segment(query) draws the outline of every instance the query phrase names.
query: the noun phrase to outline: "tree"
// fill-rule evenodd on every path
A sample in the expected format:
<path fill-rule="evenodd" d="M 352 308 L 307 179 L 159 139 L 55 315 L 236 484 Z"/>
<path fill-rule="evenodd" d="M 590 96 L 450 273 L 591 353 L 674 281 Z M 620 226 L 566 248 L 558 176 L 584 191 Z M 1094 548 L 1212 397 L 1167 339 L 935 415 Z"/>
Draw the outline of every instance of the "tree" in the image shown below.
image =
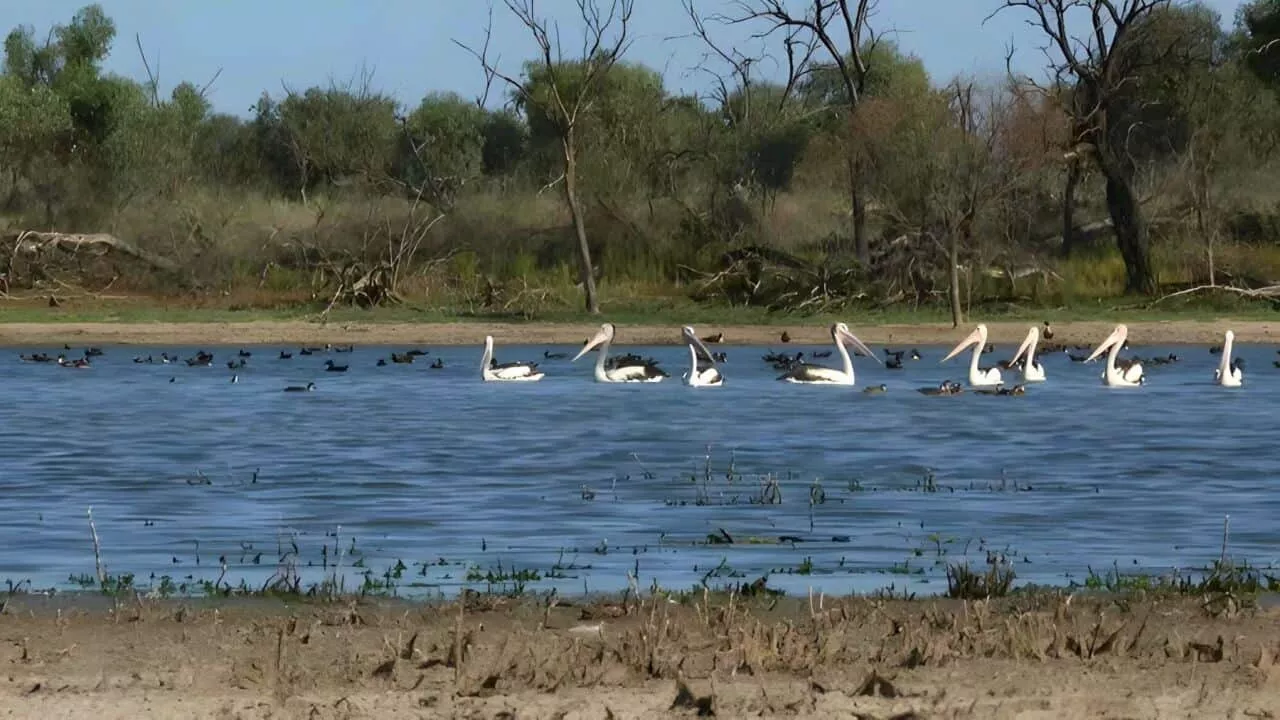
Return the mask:
<path fill-rule="evenodd" d="M 594 314 L 601 312 L 595 282 L 595 273 L 578 186 L 578 143 L 579 121 L 595 100 L 600 85 L 629 46 L 628 32 L 635 0 L 612 0 L 606 12 L 595 0 L 575 0 L 584 26 L 581 56 L 567 65 L 558 37 L 553 41 L 546 21 L 536 15 L 533 0 L 504 0 L 509 11 L 523 23 L 532 35 L 540 51 L 540 58 L 525 65 L 525 83 L 501 72 L 488 60 L 487 52 L 492 33 L 492 16 L 485 32 L 485 41 L 480 51 L 458 43 L 476 57 L 489 80 L 497 76 L 505 82 L 529 118 L 540 117 L 550 123 L 559 141 L 563 163 L 563 195 L 571 215 L 578 246 L 581 278 L 587 312 Z"/>
<path fill-rule="evenodd" d="M 1243 37 L 1241 38 L 1245 63 L 1256 76 L 1274 90 L 1280 89 L 1280 0 L 1253 0 L 1243 4 L 1238 8 L 1236 20 L 1237 26 Z"/>
<path fill-rule="evenodd" d="M 1120 52 L 1129 33 L 1155 10 L 1168 6 L 1172 0 L 1005 0 L 999 11 L 1019 7 L 1034 15 L 1030 23 L 1044 34 L 1050 44 L 1044 48 L 1055 83 L 1070 87 L 1068 113 L 1073 123 L 1073 146 L 1067 155 L 1089 158 L 1096 165 L 1105 182 L 1107 207 L 1126 272 L 1125 291 L 1153 295 L 1157 289 L 1156 273 L 1151 261 L 1148 229 L 1137 192 L 1135 165 L 1122 141 L 1129 127 L 1114 105 L 1141 68 L 1134 57 Z M 1088 14 L 1090 31 L 1078 37 L 1069 33 L 1077 14 Z M 1173 48 L 1164 48 L 1143 58 L 1142 62 L 1157 62 Z"/>
<path fill-rule="evenodd" d="M 829 62 L 828 68 L 839 79 L 842 92 L 828 95 L 832 100 L 838 99 L 840 107 L 849 119 L 849 132 L 854 133 L 852 120 L 866 91 L 871 68 L 867 61 L 867 50 L 875 47 L 876 37 L 869 24 L 869 17 L 875 6 L 875 0 L 812 0 L 804 14 L 794 14 L 787 9 L 783 0 L 737 0 L 738 14 L 729 21 L 734 23 L 757 22 L 767 23 L 770 27 L 756 36 L 764 38 L 779 32 L 785 33 L 789 64 L 793 71 L 789 76 L 796 78 L 812 71 L 813 67 L 798 67 L 793 49 L 798 44 L 805 47 L 821 46 L 825 51 Z M 870 261 L 870 250 L 866 226 L 865 163 L 850 144 L 846 161 L 851 210 L 852 232 L 856 257 L 865 267 Z M 835 33 L 842 33 L 849 50 L 842 50 Z M 812 53 L 800 60 L 802 66 L 811 65 Z M 800 38 L 807 35 L 807 44 Z"/>

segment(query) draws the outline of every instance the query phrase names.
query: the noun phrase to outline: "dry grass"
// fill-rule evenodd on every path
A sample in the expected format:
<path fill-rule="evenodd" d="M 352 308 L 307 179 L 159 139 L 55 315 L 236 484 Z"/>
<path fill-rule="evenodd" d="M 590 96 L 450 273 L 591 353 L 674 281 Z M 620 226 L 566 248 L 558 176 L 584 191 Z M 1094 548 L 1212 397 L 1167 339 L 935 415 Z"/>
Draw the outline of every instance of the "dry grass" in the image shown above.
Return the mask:
<path fill-rule="evenodd" d="M 658 717 L 714 714 L 721 717 L 1156 717 L 1154 713 L 1219 717 L 1262 710 L 1280 703 L 1274 659 L 1280 650 L 1280 633 L 1272 614 L 1246 610 L 1213 617 L 1194 600 L 1114 602 L 1049 594 L 998 601 L 893 601 L 815 597 L 796 600 L 709 594 L 677 602 L 662 595 L 613 601 L 506 601 L 478 597 L 440 606 L 381 603 L 290 607 L 268 602 L 215 603 L 141 600 L 112 607 L 17 598 L 0 618 L 9 679 L 0 689 L 4 705 L 18 717 L 95 715 L 100 718 L 154 716 L 293 717 L 493 717 L 518 709 L 518 717 Z"/>

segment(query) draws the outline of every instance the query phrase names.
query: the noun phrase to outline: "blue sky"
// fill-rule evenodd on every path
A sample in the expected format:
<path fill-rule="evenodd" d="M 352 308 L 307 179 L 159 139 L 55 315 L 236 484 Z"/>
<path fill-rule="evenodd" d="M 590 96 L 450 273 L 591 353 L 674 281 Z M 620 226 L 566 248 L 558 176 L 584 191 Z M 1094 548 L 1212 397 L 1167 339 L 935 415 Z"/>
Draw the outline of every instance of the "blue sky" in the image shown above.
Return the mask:
<path fill-rule="evenodd" d="M 186 79 L 202 85 L 223 69 L 208 95 L 216 110 L 243 116 L 264 90 L 278 96 L 286 83 L 295 89 L 354 78 L 363 66 L 374 70 L 373 85 L 414 106 L 426 92 L 452 90 L 473 98 L 484 84 L 478 64 L 451 40 L 480 44 L 488 6 L 481 0 L 104 0 L 100 3 L 117 24 L 118 35 L 107 69 L 130 77 L 146 78 L 134 38 L 138 33 L 165 90 Z M 903 49 L 920 57 L 937 82 L 961 73 L 994 78 L 1003 73 L 1006 48 L 1012 42 L 1019 71 L 1034 71 L 1043 61 L 1040 37 L 1025 24 L 1025 11 L 1007 10 L 983 25 L 983 19 L 1000 4 L 999 0 L 881 0 L 875 21 L 876 28 L 889 31 Z M 637 0 L 633 28 L 635 41 L 627 58 L 662 70 L 670 89 L 705 92 L 709 76 L 695 70 L 705 54 L 698 39 L 671 39 L 690 30 L 679 0 Z M 41 38 L 52 24 L 67 22 L 86 0 L 0 0 L 0 16 L 8 25 L 32 24 Z M 521 62 L 537 52 L 525 28 L 496 0 L 491 57 L 500 54 L 500 68 L 517 76 Z M 574 0 L 536 0 L 539 14 L 559 21 L 568 53 L 580 46 L 580 25 Z M 747 51 L 754 47 L 750 29 L 711 26 L 716 36 Z M 702 13 L 730 12 L 732 0 L 696 0 Z M 1207 1 L 1230 24 L 1238 2 L 1234 0 Z"/>

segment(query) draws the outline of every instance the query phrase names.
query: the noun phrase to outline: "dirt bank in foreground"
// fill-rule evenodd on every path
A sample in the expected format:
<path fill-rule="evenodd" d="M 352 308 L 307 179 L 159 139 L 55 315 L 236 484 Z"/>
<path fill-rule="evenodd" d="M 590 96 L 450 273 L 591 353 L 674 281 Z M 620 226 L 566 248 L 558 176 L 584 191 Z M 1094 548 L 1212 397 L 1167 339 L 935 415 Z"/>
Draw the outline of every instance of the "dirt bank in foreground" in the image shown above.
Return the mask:
<path fill-rule="evenodd" d="M 301 321 L 259 321 L 238 323 L 0 323 L 0 345 L 46 346 L 63 344 L 220 345 L 348 343 L 390 345 L 446 345 L 482 343 L 485 335 L 493 335 L 499 344 L 580 344 L 598 328 L 596 324 L 522 323 L 331 323 L 326 325 Z M 1223 331 L 1229 328 L 1235 331 L 1238 343 L 1280 343 L 1280 322 L 1226 321 L 1129 322 L 1131 344 L 1203 344 L 1221 342 Z M 829 330 L 819 324 L 796 326 L 698 326 L 698 332 L 704 337 L 723 332 L 726 344 L 780 346 L 780 335 L 785 329 L 793 344 L 830 343 Z M 944 344 L 957 342 L 969 328 L 955 329 L 948 324 L 854 326 L 853 331 L 866 342 L 878 344 Z M 1054 325 L 1054 342 L 1087 345 L 1099 343 L 1115 326 L 1110 322 L 1073 322 Z M 623 325 L 618 328 L 618 344 L 673 344 L 681 342 L 676 326 Z M 1032 322 L 997 322 L 987 323 L 992 343 L 1019 343 Z"/>
<path fill-rule="evenodd" d="M 1201 601 L 1115 602 L 1047 597 L 1000 602 L 805 600 L 776 602 L 757 599 L 674 604 L 662 598 L 637 604 L 545 605 L 473 599 L 465 607 L 394 604 L 285 605 L 266 601 L 227 603 L 130 600 L 115 608 L 98 597 L 89 602 L 17 597 L 0 616 L 0 655 L 7 671 L 0 685 L 0 714 L 7 717 L 178 718 L 653 718 L 690 716 L 840 718 L 1267 718 L 1280 707 L 1280 623 L 1272 610 L 1211 617 Z"/>

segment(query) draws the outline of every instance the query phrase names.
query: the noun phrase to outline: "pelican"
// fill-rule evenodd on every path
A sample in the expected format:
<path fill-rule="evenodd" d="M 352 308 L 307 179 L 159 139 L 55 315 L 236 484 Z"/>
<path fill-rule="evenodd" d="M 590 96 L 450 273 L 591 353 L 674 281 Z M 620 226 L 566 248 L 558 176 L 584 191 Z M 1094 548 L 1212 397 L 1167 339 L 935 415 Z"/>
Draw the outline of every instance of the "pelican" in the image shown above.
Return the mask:
<path fill-rule="evenodd" d="M 849 343 L 859 352 L 879 363 L 879 359 L 863 342 L 853 335 L 846 324 L 842 322 L 832 325 L 830 332 L 837 351 L 842 359 L 842 370 L 811 364 L 797 364 L 777 379 L 794 383 L 852 385 L 856 382 L 851 358 L 844 344 Z"/>
<path fill-rule="evenodd" d="M 545 374 L 537 369 L 537 363 L 523 362 L 515 362 L 499 364 L 493 363 L 493 336 L 486 336 L 483 354 L 481 363 L 482 379 L 487 382 L 497 381 L 520 382 L 538 381 L 544 378 Z"/>
<path fill-rule="evenodd" d="M 972 332 L 943 358 L 941 362 L 945 363 L 971 345 L 974 347 L 968 374 L 968 381 L 971 386 L 979 387 L 990 386 L 997 386 L 1002 384 L 1002 377 L 998 368 L 979 368 L 978 364 L 980 355 L 984 353 L 987 346 L 988 329 L 984 324 L 979 324 Z"/>
<path fill-rule="evenodd" d="M 1023 342 L 1013 357 L 1010 361 L 1010 368 L 1014 367 L 1021 357 L 1023 364 L 1023 382 L 1042 382 L 1046 380 L 1046 376 L 1043 366 L 1036 360 L 1036 353 L 1040 332 L 1037 327 L 1032 326 Z"/>
<path fill-rule="evenodd" d="M 629 365 L 623 365 L 609 369 L 605 367 L 609 348 L 614 337 L 616 329 L 613 323 L 604 323 L 601 328 L 570 361 L 575 362 L 596 347 L 600 347 L 594 371 L 596 382 L 621 383 L 646 382 L 660 382 L 668 376 L 666 372 L 652 363 Z"/>
<path fill-rule="evenodd" d="M 686 385 L 693 387 L 721 386 L 723 382 L 723 377 L 716 366 L 714 358 L 691 326 L 683 326 L 682 331 L 682 336 L 689 349 L 691 366 L 689 372 L 682 375 L 682 379 Z M 699 352 L 710 362 L 705 367 L 699 368 Z"/>
<path fill-rule="evenodd" d="M 1232 361 L 1231 356 L 1233 347 L 1234 335 L 1233 330 L 1226 330 L 1219 367 L 1215 371 L 1214 379 L 1217 384 L 1223 387 L 1241 387 L 1243 383 L 1243 373 L 1238 363 Z"/>
<path fill-rule="evenodd" d="M 1107 358 L 1107 364 L 1102 376 L 1105 385 L 1113 387 L 1137 387 L 1143 384 L 1145 380 L 1141 363 L 1136 361 L 1123 368 L 1117 367 L 1117 356 L 1120 349 L 1125 343 L 1127 339 L 1127 325 L 1119 324 L 1113 331 L 1084 361 L 1089 362 L 1095 359 L 1103 352 L 1109 350 Z"/>

